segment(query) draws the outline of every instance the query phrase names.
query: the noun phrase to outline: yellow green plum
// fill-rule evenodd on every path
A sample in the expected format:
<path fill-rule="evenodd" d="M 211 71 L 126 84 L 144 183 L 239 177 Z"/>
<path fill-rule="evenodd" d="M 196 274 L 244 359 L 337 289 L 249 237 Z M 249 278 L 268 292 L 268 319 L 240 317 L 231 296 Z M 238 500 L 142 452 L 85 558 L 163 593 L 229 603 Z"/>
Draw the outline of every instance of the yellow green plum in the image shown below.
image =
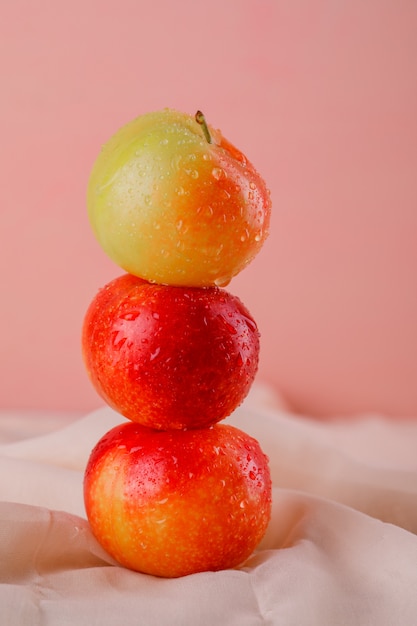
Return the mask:
<path fill-rule="evenodd" d="M 200 111 L 194 116 L 170 109 L 141 115 L 120 129 L 103 148 L 95 162 L 88 184 L 87 203 L 90 222 L 97 239 L 108 256 L 125 271 L 148 281 L 161 284 L 203 287 L 227 285 L 259 252 L 268 234 L 271 208 L 270 194 L 262 178 L 245 156 L 216 130 L 209 126 Z"/>

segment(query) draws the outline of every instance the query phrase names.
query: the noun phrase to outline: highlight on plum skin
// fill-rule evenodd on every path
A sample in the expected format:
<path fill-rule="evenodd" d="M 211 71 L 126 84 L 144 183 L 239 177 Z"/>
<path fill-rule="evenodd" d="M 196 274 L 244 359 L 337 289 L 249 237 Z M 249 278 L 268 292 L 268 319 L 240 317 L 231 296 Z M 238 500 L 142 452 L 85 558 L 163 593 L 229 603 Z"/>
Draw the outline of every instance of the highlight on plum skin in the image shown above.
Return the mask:
<path fill-rule="evenodd" d="M 127 422 L 112 429 L 97 443 L 90 456 L 86 469 L 84 483 L 84 496 L 87 515 L 94 535 L 111 556 L 124 566 L 137 571 L 163 577 L 176 577 L 209 570 L 213 571 L 235 567 L 243 563 L 253 552 L 265 533 L 271 514 L 271 481 L 267 459 L 256 440 L 233 426 L 221 424 L 206 429 L 175 431 L 156 431 L 132 422 Z"/>
<path fill-rule="evenodd" d="M 124 274 L 110 282 L 96 294 L 85 316 L 82 335 L 83 357 L 89 377 L 98 392 L 110 406 L 129 419 L 152 428 L 166 429 L 201 428 L 210 426 L 231 414 L 242 402 L 249 392 L 258 368 L 260 340 L 257 325 L 244 305 L 237 297 L 220 288 L 190 288 L 157 285 L 128 274 Z"/>

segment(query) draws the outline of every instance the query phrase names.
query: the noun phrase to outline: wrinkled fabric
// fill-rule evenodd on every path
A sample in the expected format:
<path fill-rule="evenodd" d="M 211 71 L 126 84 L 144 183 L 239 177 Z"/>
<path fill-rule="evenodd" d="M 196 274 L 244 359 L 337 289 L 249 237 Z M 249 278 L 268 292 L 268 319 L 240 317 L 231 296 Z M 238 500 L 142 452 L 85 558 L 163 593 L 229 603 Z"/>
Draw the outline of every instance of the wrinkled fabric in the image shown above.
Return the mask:
<path fill-rule="evenodd" d="M 248 626 L 261 624 L 289 626 L 416 626 L 417 620 L 417 420 L 395 421 L 374 415 L 323 423 L 293 414 L 268 392 L 255 386 L 248 399 L 227 421 L 257 438 L 269 457 L 273 483 L 273 511 L 267 534 L 254 554 L 238 568 L 219 572 L 207 572 L 176 579 L 162 579 L 130 571 L 117 565 L 92 536 L 85 516 L 82 493 L 83 471 L 92 448 L 106 431 L 125 420 L 106 406 L 84 417 L 0 411 L 0 623 L 9 626 L 160 625 L 210 626 L 214 624 Z"/>

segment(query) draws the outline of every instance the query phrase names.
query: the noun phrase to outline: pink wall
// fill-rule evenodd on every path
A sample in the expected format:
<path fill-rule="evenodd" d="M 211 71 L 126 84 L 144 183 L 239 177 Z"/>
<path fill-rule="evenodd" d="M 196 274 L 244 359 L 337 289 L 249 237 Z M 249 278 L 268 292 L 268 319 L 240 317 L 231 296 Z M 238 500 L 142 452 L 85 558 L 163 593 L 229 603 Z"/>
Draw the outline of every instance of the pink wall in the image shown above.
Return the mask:
<path fill-rule="evenodd" d="M 85 192 L 89 172 L 100 146 L 117 128 L 140 113 L 168 106 L 192 112 L 201 107 L 210 121 L 247 154 L 268 181 L 274 202 L 272 233 L 264 249 L 252 265 L 229 285 L 229 290 L 240 296 L 258 321 L 263 340 L 259 379 L 274 383 L 298 410 L 323 415 L 373 410 L 400 415 L 417 415 L 417 3 L 412 0 L 295 0 L 225 0 L 168 2 L 76 0 L 70 2 L 13 0 L 0 8 L 0 131 L 1 210 L 0 215 L 1 346 L 0 406 L 87 410 L 101 404 L 87 380 L 80 357 L 80 329 L 84 312 L 97 288 L 122 272 L 104 257 L 92 234 L 85 214 Z"/>

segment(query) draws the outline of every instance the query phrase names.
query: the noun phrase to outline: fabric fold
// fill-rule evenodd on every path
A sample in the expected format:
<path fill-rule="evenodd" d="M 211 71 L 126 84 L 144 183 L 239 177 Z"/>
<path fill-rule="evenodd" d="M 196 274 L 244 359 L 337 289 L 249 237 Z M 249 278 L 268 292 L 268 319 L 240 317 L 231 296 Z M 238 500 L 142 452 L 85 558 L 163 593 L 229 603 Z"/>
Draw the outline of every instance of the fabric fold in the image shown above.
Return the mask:
<path fill-rule="evenodd" d="M 111 428 L 125 420 L 106 406 L 82 418 L 60 419 L 47 416 L 47 427 L 38 413 L 38 424 L 28 421 L 27 436 L 23 425 L 30 415 L 21 416 L 14 430 L 8 415 L 0 425 L 0 601 L 2 623 L 12 626 L 87 626 L 134 625 L 235 626 L 265 624 L 291 626 L 416 626 L 417 606 L 417 460 L 413 451 L 417 436 L 417 421 L 395 422 L 376 416 L 322 423 L 293 414 L 266 394 L 254 394 L 226 421 L 256 437 L 270 459 L 273 487 L 273 510 L 268 532 L 252 556 L 238 568 L 219 572 L 206 572 L 177 579 L 156 578 L 124 569 L 111 560 L 95 539 L 85 518 L 82 489 L 84 468 L 93 445 Z"/>

